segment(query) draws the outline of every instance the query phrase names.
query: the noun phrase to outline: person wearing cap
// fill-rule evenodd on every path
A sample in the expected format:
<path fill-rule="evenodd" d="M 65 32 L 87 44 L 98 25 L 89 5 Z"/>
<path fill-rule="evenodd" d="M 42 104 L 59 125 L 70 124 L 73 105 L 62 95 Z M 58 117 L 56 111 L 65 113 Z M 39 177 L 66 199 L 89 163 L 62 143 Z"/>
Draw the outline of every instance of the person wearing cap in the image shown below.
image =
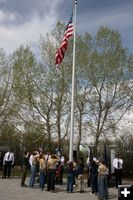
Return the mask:
<path fill-rule="evenodd" d="M 113 164 L 115 177 L 116 188 L 118 188 L 118 185 L 122 185 L 122 174 L 123 164 L 123 160 L 121 159 L 119 154 L 116 154 L 116 158 L 113 160 Z"/>

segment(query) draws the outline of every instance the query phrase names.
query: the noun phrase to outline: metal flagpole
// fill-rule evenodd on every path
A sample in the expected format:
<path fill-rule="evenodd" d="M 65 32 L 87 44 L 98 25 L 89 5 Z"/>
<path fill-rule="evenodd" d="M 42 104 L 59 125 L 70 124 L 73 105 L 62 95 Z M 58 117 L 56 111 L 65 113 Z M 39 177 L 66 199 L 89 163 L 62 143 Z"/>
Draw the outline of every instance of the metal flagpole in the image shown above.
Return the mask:
<path fill-rule="evenodd" d="M 74 95 L 75 91 L 74 93 L 75 89 L 75 49 L 76 45 L 75 47 L 76 39 L 76 23 L 77 7 L 77 0 L 74 0 L 74 11 L 73 20 L 74 30 L 73 35 L 74 33 L 73 42 L 73 61 L 72 76 L 72 88 L 71 103 L 71 120 L 70 135 L 70 139 L 69 154 L 69 161 L 73 161 L 73 148 L 74 132 Z"/>

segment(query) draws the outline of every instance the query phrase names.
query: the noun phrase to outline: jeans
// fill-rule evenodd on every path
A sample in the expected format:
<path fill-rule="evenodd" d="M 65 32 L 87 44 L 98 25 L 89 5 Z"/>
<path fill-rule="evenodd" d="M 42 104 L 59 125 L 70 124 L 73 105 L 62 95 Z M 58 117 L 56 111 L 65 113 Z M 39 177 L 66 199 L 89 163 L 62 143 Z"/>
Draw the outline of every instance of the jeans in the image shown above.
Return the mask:
<path fill-rule="evenodd" d="M 74 175 L 72 174 L 68 174 L 67 177 L 67 190 L 66 188 L 67 192 L 71 191 L 69 192 L 73 192 L 73 183 L 74 177 L 73 179 Z"/>
<path fill-rule="evenodd" d="M 39 187 L 42 189 L 44 189 L 45 183 L 45 171 L 42 169 L 40 169 L 39 183 Z"/>
<path fill-rule="evenodd" d="M 32 188 L 34 187 L 35 180 L 36 170 L 36 165 L 32 165 L 31 168 L 31 174 L 29 183 L 29 187 Z"/>
<path fill-rule="evenodd" d="M 99 175 L 98 178 L 98 194 L 99 200 L 101 197 L 101 199 L 105 198 L 106 200 L 108 197 L 108 190 L 107 179 L 107 175 Z"/>

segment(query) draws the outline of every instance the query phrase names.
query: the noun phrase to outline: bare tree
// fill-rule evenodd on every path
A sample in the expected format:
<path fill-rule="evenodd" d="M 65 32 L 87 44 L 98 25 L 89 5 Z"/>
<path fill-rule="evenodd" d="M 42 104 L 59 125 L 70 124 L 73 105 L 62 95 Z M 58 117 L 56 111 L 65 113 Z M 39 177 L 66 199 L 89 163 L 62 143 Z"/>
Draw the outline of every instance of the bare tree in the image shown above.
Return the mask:
<path fill-rule="evenodd" d="M 125 92 L 125 88 L 130 85 L 131 79 L 126 76 L 127 67 L 129 63 L 129 56 L 127 53 L 126 49 L 123 48 L 121 38 L 119 33 L 110 29 L 105 27 L 101 27 L 97 33 L 93 44 L 92 49 L 89 55 L 88 66 L 88 80 L 92 88 L 91 92 L 89 93 L 87 98 L 89 111 L 89 115 L 88 124 L 94 136 L 95 146 L 97 151 L 99 139 L 102 136 L 107 135 L 109 130 L 114 131 L 116 125 L 122 118 L 126 111 L 130 108 L 131 104 L 131 99 L 127 93 Z"/>

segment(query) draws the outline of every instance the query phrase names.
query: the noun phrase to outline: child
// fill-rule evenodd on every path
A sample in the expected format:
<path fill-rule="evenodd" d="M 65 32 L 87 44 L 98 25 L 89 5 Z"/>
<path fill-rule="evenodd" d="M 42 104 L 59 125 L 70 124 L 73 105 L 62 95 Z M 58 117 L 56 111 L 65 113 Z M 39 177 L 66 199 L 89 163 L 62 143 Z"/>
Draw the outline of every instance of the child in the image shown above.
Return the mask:
<path fill-rule="evenodd" d="M 79 192 L 82 192 L 80 193 L 84 192 L 83 186 L 84 180 L 83 171 L 84 167 L 83 160 L 82 158 L 79 158 L 76 172 L 76 176 L 78 180 L 78 186 Z"/>
<path fill-rule="evenodd" d="M 73 190 L 73 186 L 74 174 L 73 166 L 73 162 L 68 162 L 67 165 L 68 163 L 67 170 L 67 185 L 66 192 L 71 192 L 72 194 Z"/>

